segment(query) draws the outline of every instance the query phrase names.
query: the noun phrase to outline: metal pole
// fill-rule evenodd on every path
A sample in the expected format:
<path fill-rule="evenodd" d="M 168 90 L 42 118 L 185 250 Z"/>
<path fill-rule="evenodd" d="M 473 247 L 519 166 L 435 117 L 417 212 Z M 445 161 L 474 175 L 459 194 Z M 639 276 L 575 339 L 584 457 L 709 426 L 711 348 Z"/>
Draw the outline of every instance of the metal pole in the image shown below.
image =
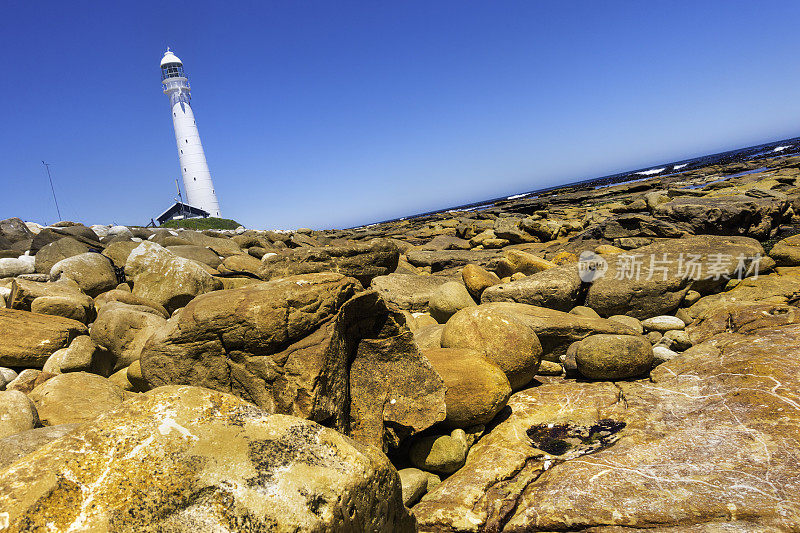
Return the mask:
<path fill-rule="evenodd" d="M 46 169 L 50 183 L 53 196 L 59 219 L 62 220 L 59 207 L 57 201 L 55 192 L 51 175 L 49 168 L 49 164 L 42 160 L 42 162 Z"/>

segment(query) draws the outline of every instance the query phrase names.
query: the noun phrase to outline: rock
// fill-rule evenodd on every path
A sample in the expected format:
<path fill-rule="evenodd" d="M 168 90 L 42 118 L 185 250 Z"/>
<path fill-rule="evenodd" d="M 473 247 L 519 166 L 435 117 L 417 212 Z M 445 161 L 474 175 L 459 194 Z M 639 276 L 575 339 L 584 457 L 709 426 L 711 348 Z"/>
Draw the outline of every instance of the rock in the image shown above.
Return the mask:
<path fill-rule="evenodd" d="M 128 227 L 119 225 L 115 225 L 108 228 L 107 232 L 107 236 L 111 238 L 119 238 L 130 239 L 134 238 L 134 235 Z"/>
<path fill-rule="evenodd" d="M 556 264 L 526 252 L 514 249 L 506 251 L 504 258 L 497 262 L 497 271 L 500 277 L 505 277 L 510 276 L 515 273 L 522 273 L 528 275 L 534 274 L 556 267 Z"/>
<path fill-rule="evenodd" d="M 125 369 L 128 382 L 132 385 L 134 390 L 138 392 L 145 392 L 151 389 L 143 375 L 141 368 L 140 360 L 138 359 L 134 361 Z"/>
<path fill-rule="evenodd" d="M 430 471 L 445 474 L 451 474 L 464 465 L 468 448 L 463 430 L 456 429 L 449 435 L 437 435 L 422 437 L 411 445 L 410 454 L 411 463 L 419 468 Z"/>
<path fill-rule="evenodd" d="M 470 244 L 468 240 L 449 235 L 438 235 L 424 245 L 420 246 L 420 250 L 432 251 L 445 250 L 466 250 L 470 249 Z"/>
<path fill-rule="evenodd" d="M 91 330 L 91 340 L 109 352 L 113 362 L 111 371 L 115 372 L 130 365 L 133 361 L 138 360 L 145 344 L 154 333 L 167 323 L 163 317 L 153 313 L 141 311 L 131 306 L 117 303 L 104 306 L 95 321 Z"/>
<path fill-rule="evenodd" d="M 769 256 L 775 260 L 778 265 L 783 266 L 796 266 L 800 265 L 800 235 L 794 235 L 781 240 L 776 243 L 769 252 Z"/>
<path fill-rule="evenodd" d="M 414 508 L 421 530 L 484 531 L 500 523 L 506 531 L 560 531 L 567 523 L 575 530 L 605 530 L 655 527 L 664 531 L 759 530 L 791 530 L 800 518 L 799 497 L 791 491 L 800 470 L 800 454 L 789 444 L 800 429 L 800 412 L 786 404 L 800 385 L 799 357 L 800 324 L 754 329 L 748 334 L 720 333 L 713 342 L 692 348 L 680 357 L 660 365 L 651 372 L 653 382 L 591 383 L 549 383 L 516 394 L 509 400 L 510 416 L 472 447 L 466 465 L 423 498 Z M 557 430 L 569 435 L 593 432 L 603 440 L 598 445 L 571 445 L 566 451 L 548 445 L 545 431 Z M 617 432 L 602 438 L 598 418 L 606 420 L 605 433 Z M 779 508 L 769 502 L 784 501 Z M 535 446 L 546 446 L 555 455 Z"/>
<path fill-rule="evenodd" d="M 63 276 L 76 282 L 82 291 L 88 295 L 94 297 L 105 291 L 113 289 L 119 283 L 112 264 L 107 257 L 97 253 L 88 252 L 61 260 L 51 267 L 50 275 L 53 280 L 57 280 Z"/>
<path fill-rule="evenodd" d="M 436 289 L 448 281 L 445 277 L 408 274 L 392 273 L 385 276 L 375 277 L 372 281 L 370 287 L 378 292 L 384 300 L 402 309 L 412 311 L 428 311 L 430 298 Z"/>
<path fill-rule="evenodd" d="M 87 334 L 86 326 L 79 322 L 65 318 L 9 309 L 0 308 L 0 331 L 13 333 L 0 336 L 0 365 L 16 367 L 42 367 L 47 359 L 56 351 L 69 345 L 72 340 L 79 335 Z"/>
<path fill-rule="evenodd" d="M 569 311 L 569 313 L 574 315 L 592 318 L 601 318 L 593 309 L 583 306 L 576 306 Z"/>
<path fill-rule="evenodd" d="M 0 236 L 12 243 L 15 243 L 32 239 L 34 235 L 27 226 L 21 219 L 15 217 L 2 220 L 0 220 Z"/>
<path fill-rule="evenodd" d="M 534 242 L 538 240 L 528 233 L 520 229 L 520 219 L 511 217 L 503 217 L 495 220 L 493 231 L 497 237 L 507 240 L 515 244 Z"/>
<path fill-rule="evenodd" d="M 411 507 L 428 491 L 428 473 L 416 468 L 405 468 L 397 471 L 402 485 L 403 504 L 407 507 Z"/>
<path fill-rule="evenodd" d="M 555 362 L 549 361 L 542 361 L 536 375 L 551 376 L 559 376 L 563 374 L 564 370 L 561 364 Z"/>
<path fill-rule="evenodd" d="M 40 297 L 63 297 L 75 302 L 86 309 L 87 314 L 91 314 L 93 303 L 92 298 L 82 293 L 74 281 L 64 278 L 55 283 L 34 281 L 17 278 L 12 281 L 10 294 L 7 303 L 8 308 L 27 311 L 31 310 L 33 301 Z"/>
<path fill-rule="evenodd" d="M 772 233 L 785 219 L 789 205 L 789 201 L 772 198 L 754 198 L 745 196 L 695 197 L 676 197 L 669 202 L 658 205 L 653 212 L 656 217 L 686 225 L 692 234 L 724 235 L 743 235 L 758 239 L 768 240 Z"/>
<path fill-rule="evenodd" d="M 21 275 L 34 273 L 34 257 L 28 256 L 22 256 L 18 258 L 0 258 L 0 278 L 13 277 Z"/>
<path fill-rule="evenodd" d="M 498 253 L 493 251 L 463 250 L 435 251 L 426 251 L 415 249 L 407 251 L 407 261 L 414 266 L 423 268 L 427 267 L 431 269 L 431 272 L 438 272 L 453 269 L 461 268 L 468 264 L 477 264 L 486 268 L 490 268 L 496 261 Z"/>
<path fill-rule="evenodd" d="M 462 277 L 464 284 L 470 293 L 475 299 L 479 300 L 483 291 L 487 288 L 501 283 L 500 278 L 495 274 L 486 270 L 482 267 L 474 264 L 466 264 L 462 270 Z"/>
<path fill-rule="evenodd" d="M 459 310 L 469 307 L 477 305 L 470 295 L 465 286 L 461 282 L 451 281 L 441 285 L 432 292 L 429 303 L 430 313 L 439 323 L 444 323 Z"/>
<path fill-rule="evenodd" d="M 671 330 L 666 332 L 665 332 L 658 344 L 672 350 L 679 351 L 683 351 L 691 347 L 693 344 L 685 330 Z"/>
<path fill-rule="evenodd" d="M 22 392 L 15 390 L 9 391 L 0 391 L 0 439 L 28 430 L 32 429 L 38 424 L 39 420 L 36 408 L 31 400 Z"/>
<path fill-rule="evenodd" d="M 689 290 L 684 297 L 682 305 L 688 307 L 692 305 L 698 301 L 702 296 L 699 292 L 693 290 Z"/>
<path fill-rule="evenodd" d="M 118 241 L 110 243 L 102 252 L 102 255 L 110 259 L 115 267 L 124 267 L 131 252 L 139 246 L 140 242 L 136 241 Z"/>
<path fill-rule="evenodd" d="M 78 424 L 67 424 L 63 425 L 37 428 L 26 430 L 0 439 L 0 470 L 3 470 L 17 460 L 35 451 L 45 445 L 67 434 L 78 427 Z"/>
<path fill-rule="evenodd" d="M 489 422 L 504 407 L 511 393 L 511 388 L 505 375 L 499 367 L 486 359 L 477 351 L 465 349 L 446 348 L 434 349 L 424 350 L 423 354 L 443 380 L 446 387 L 445 401 L 446 407 L 446 423 L 449 427 L 464 428 Z"/>
<path fill-rule="evenodd" d="M 595 253 L 599 255 L 612 255 L 626 252 L 624 249 L 611 245 L 598 245 L 594 250 Z"/>
<path fill-rule="evenodd" d="M 667 347 L 661 345 L 657 345 L 653 347 L 653 359 L 652 366 L 655 367 L 664 363 L 671 360 L 679 355 L 679 354 L 672 350 Z"/>
<path fill-rule="evenodd" d="M 7 385 L 17 378 L 18 374 L 13 370 L 9 368 L 0 367 L 0 391 L 5 390 L 6 386 Z"/>
<path fill-rule="evenodd" d="M 72 372 L 54 376 L 32 390 L 29 395 L 38 410 L 40 421 L 44 426 L 77 423 L 83 423 L 94 419 L 101 414 L 112 409 L 124 401 L 124 391 L 112 383 L 107 379 L 97 375 L 84 372 Z"/>
<path fill-rule="evenodd" d="M 348 390 L 348 365 L 362 339 L 386 338 L 401 333 L 385 304 L 374 291 L 356 293 L 361 287 L 357 280 L 332 273 L 319 273 L 291 277 L 203 295 L 197 298 L 156 332 L 145 345 L 141 357 L 142 374 L 153 387 L 169 384 L 192 384 L 232 393 L 271 412 L 285 413 L 320 421 L 346 432 L 349 405 Z M 394 330 L 381 331 L 394 323 Z"/>
<path fill-rule="evenodd" d="M 26 394 L 27 394 L 37 386 L 53 376 L 52 374 L 44 373 L 40 370 L 36 369 L 25 369 L 20 372 L 19 375 L 6 385 L 6 390 L 17 390 Z"/>
<path fill-rule="evenodd" d="M 184 230 L 179 232 L 178 237 L 191 244 L 198 246 L 207 248 L 219 256 L 226 257 L 244 253 L 236 242 L 228 238 L 223 238 L 216 236 L 207 235 L 201 232 Z M 186 244 L 181 242 L 176 242 L 176 244 Z"/>
<path fill-rule="evenodd" d="M 743 237 L 721 237 L 704 235 L 679 239 L 666 239 L 638 249 L 631 253 L 616 255 L 614 261 L 609 262 L 605 275 L 594 280 L 588 290 L 585 305 L 592 308 L 602 316 L 624 314 L 641 319 L 672 313 L 676 310 L 690 288 L 706 294 L 721 289 L 730 277 L 736 277 L 739 266 L 738 257 L 743 257 L 741 274 L 745 275 L 754 259 L 763 254 L 763 250 L 757 241 Z"/>
<path fill-rule="evenodd" d="M 555 220 L 537 220 L 532 217 L 524 218 L 520 223 L 520 229 L 538 238 L 543 242 L 546 242 L 557 238 L 562 233 L 563 223 Z"/>
<path fill-rule="evenodd" d="M 88 335 L 83 335 L 75 338 L 67 348 L 63 348 L 53 353 L 44 364 L 42 372 L 53 374 L 82 371 L 107 376 L 112 373 L 114 362 L 110 353 L 97 347 Z"/>
<path fill-rule="evenodd" d="M 84 323 L 89 323 L 94 317 L 94 311 L 91 305 L 91 299 L 80 293 L 37 297 L 31 303 L 31 312 L 49 315 L 58 316 L 74 320 Z"/>
<path fill-rule="evenodd" d="M 350 410 L 350 434 L 356 441 L 373 446 L 386 452 L 389 447 L 398 448 L 403 439 L 420 432 L 445 419 L 445 390 L 444 383 L 431 364 L 418 350 L 412 332 L 404 332 L 387 338 L 362 340 L 350 368 L 349 393 L 351 397 Z"/>
<path fill-rule="evenodd" d="M 663 336 L 660 332 L 654 331 L 652 331 L 648 333 L 647 332 L 646 337 L 652 345 L 656 345 L 657 344 L 662 340 Z"/>
<path fill-rule="evenodd" d="M 800 323 L 800 311 L 794 306 L 766 301 L 753 302 L 743 301 L 731 301 L 716 307 L 710 307 L 698 315 L 694 323 L 686 329 L 687 336 L 696 345 L 723 333 L 738 333 L 742 335 L 752 335 L 754 331 L 767 327 L 776 327 Z"/>
<path fill-rule="evenodd" d="M 584 338 L 589 335 L 603 333 L 629 335 L 635 334 L 634 330 L 622 324 L 604 319 L 595 319 L 573 315 L 559 311 L 522 304 L 501 302 L 482 304 L 478 307 L 484 312 L 489 313 L 501 320 L 515 321 L 524 324 L 533 329 L 542 347 L 542 359 L 557 361 L 571 343 Z"/>
<path fill-rule="evenodd" d="M 632 329 L 638 335 L 643 334 L 644 330 L 643 326 L 641 321 L 633 317 L 625 315 L 613 315 L 609 317 L 608 316 L 608 320 L 617 322 L 625 325 Z"/>
<path fill-rule="evenodd" d="M 543 307 L 563 311 L 567 311 L 574 307 L 579 299 L 582 284 L 576 265 L 567 265 L 551 268 L 516 281 L 501 284 L 490 287 L 483 292 L 481 299 L 481 303 L 500 302 L 514 302 Z"/>
<path fill-rule="evenodd" d="M 194 387 L 166 387 L 146 393 L 13 464 L 0 479 L 0 508 L 6 509 L 11 530 L 50 528 L 66 531 L 72 523 L 91 531 L 233 531 L 414 531 L 414 520 L 403 506 L 400 480 L 393 466 L 380 452 L 312 422 L 286 416 L 268 414 L 232 396 Z M 54 501 L 76 502 L 55 508 Z"/>
<path fill-rule="evenodd" d="M 682 330 L 685 326 L 684 322 L 680 319 L 674 316 L 666 315 L 658 316 L 645 319 L 641 323 L 644 329 L 648 331 L 652 331 L 665 332 L 671 330 Z"/>
<path fill-rule="evenodd" d="M 157 303 L 133 294 L 128 290 L 121 289 L 117 288 L 106 292 L 94 299 L 95 308 L 99 314 L 105 306 L 113 302 L 117 302 L 134 306 L 143 306 L 151 309 L 153 313 L 164 318 L 169 318 L 169 314 L 163 306 Z"/>
<path fill-rule="evenodd" d="M 612 380 L 623 379 L 640 376 L 649 372 L 653 361 L 653 347 L 643 336 L 601 334 L 588 336 L 579 343 L 575 356 L 578 370 L 584 377 L 601 380 Z"/>
<path fill-rule="evenodd" d="M 374 277 L 387 275 L 393 272 L 397 267 L 400 253 L 395 243 L 387 239 L 375 239 L 366 243 L 360 243 L 344 246 L 309 247 L 295 250 L 269 257 L 265 256 L 258 274 L 264 280 L 294 275 L 321 272 L 335 272 L 358 279 L 364 286 L 368 286 Z"/>
<path fill-rule="evenodd" d="M 538 369 L 542 353 L 542 347 L 533 327 L 528 324 L 525 319 L 516 314 L 513 309 L 496 307 L 491 305 L 482 305 L 462 310 L 454 315 L 446 324 L 441 334 L 440 344 L 445 348 L 458 348 L 475 350 L 483 354 L 486 359 L 494 363 L 504 372 L 511 386 L 515 390 L 524 386 L 533 379 Z"/>
<path fill-rule="evenodd" d="M 219 267 L 223 260 L 214 252 L 206 247 L 194 245 L 173 245 L 167 247 L 168 250 L 177 256 L 194 261 L 198 263 L 203 264 L 215 269 Z"/>
<path fill-rule="evenodd" d="M 35 255 L 35 270 L 36 272 L 49 274 L 53 266 L 61 260 L 88 252 L 89 246 L 71 237 L 63 237 L 42 247 Z"/>
<path fill-rule="evenodd" d="M 129 256 L 125 268 L 127 277 L 133 281 L 133 294 L 160 304 L 170 312 L 185 305 L 195 296 L 216 290 L 221 287 L 221 283 L 210 275 L 201 267 L 194 262 L 177 256 L 161 246 L 148 242 L 142 242 Z"/>
<path fill-rule="evenodd" d="M 256 278 L 256 274 L 262 265 L 261 261 L 249 255 L 239 254 L 237 255 L 229 256 L 225 258 L 218 268 L 219 272 L 224 275 L 250 275 Z"/>
<path fill-rule="evenodd" d="M 426 326 L 419 328 L 413 332 L 415 342 L 420 350 L 426 350 L 430 348 L 441 348 L 441 341 L 442 335 L 445 325 L 436 323 L 438 324 Z"/>

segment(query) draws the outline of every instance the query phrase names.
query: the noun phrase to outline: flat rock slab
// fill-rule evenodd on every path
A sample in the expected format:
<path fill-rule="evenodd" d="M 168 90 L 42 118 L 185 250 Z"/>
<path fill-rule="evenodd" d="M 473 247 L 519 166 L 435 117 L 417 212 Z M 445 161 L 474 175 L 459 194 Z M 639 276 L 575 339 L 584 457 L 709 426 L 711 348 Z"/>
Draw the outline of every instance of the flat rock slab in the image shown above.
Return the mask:
<path fill-rule="evenodd" d="M 800 521 L 800 362 L 800 324 L 764 327 L 747 334 L 725 332 L 654 369 L 650 381 L 611 383 L 552 382 L 514 395 L 509 402 L 511 415 L 472 448 L 465 467 L 442 483 L 414 508 L 422 531 L 529 531 L 580 530 L 596 527 L 654 528 L 661 531 L 702 530 L 702 523 L 740 531 L 793 530 Z"/>
<path fill-rule="evenodd" d="M 67 347 L 74 338 L 80 335 L 86 335 L 88 331 L 85 325 L 75 320 L 61 317 L 11 309 L 0 308 L 0 366 L 41 368 L 51 354 L 62 348 Z"/>
<path fill-rule="evenodd" d="M 233 396 L 195 387 L 164 387 L 124 403 L 119 408 L 20 459 L 0 474 L 0 504 L 8 531 L 54 530 L 109 531 L 414 531 L 413 519 L 403 505 L 399 476 L 386 457 L 371 447 L 360 445 L 333 430 L 305 420 L 283 415 L 271 415 Z"/>

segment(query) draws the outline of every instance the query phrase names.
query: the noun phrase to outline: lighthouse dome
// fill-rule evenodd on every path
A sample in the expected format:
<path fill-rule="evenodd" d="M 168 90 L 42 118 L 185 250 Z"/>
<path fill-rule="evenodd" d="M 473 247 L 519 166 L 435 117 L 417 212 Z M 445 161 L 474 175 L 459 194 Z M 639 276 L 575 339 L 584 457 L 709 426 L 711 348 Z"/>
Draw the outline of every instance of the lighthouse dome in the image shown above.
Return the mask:
<path fill-rule="evenodd" d="M 161 68 L 168 64 L 182 64 L 181 60 L 168 48 L 163 57 L 161 61 Z"/>

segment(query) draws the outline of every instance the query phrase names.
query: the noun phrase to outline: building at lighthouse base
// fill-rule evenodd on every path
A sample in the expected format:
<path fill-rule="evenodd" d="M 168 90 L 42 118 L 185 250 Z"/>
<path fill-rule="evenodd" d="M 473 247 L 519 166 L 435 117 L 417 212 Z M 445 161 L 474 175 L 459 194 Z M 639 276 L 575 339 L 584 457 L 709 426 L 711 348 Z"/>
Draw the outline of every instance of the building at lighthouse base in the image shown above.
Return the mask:
<path fill-rule="evenodd" d="M 194 206 L 180 202 L 176 202 L 156 218 L 156 220 L 160 226 L 161 225 L 170 220 L 178 220 L 190 218 L 206 218 L 210 216 L 210 213 L 204 210 Z"/>

